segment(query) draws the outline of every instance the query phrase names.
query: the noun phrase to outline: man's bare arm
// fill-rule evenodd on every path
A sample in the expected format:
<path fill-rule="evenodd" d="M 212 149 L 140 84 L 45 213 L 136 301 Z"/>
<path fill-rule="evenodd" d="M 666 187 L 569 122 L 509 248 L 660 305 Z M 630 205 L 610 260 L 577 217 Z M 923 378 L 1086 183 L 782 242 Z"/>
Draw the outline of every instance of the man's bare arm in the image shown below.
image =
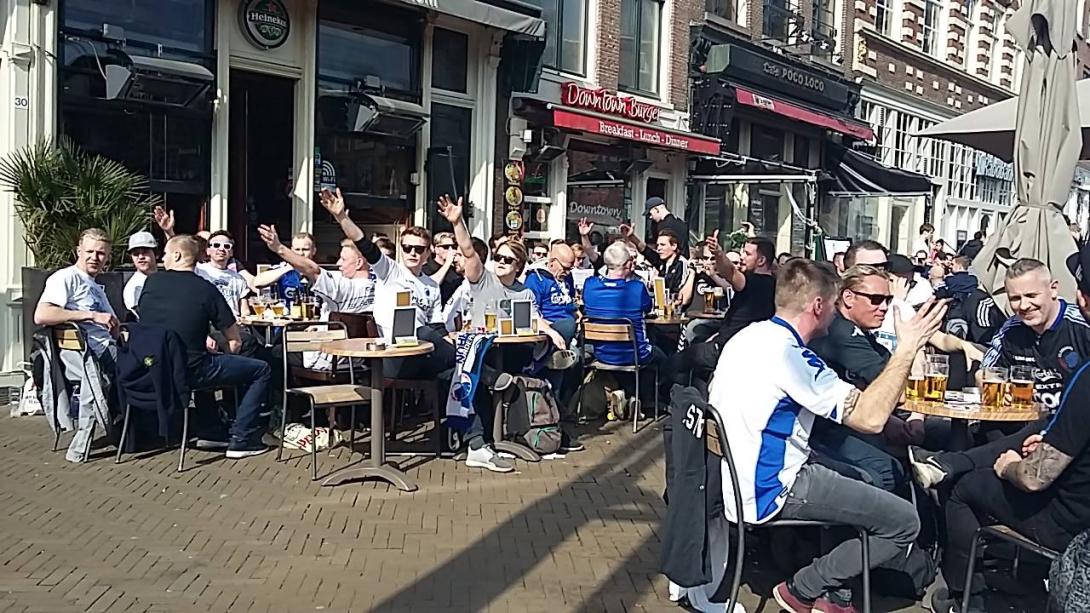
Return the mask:
<path fill-rule="evenodd" d="M 1043 440 L 1035 450 L 1022 460 L 1008 464 L 1003 471 L 1003 478 L 1022 490 L 1031 493 L 1041 492 L 1051 486 L 1073 460 L 1073 458 Z"/>
<path fill-rule="evenodd" d="M 280 242 L 275 225 L 260 225 L 257 232 L 270 250 L 311 282 L 315 282 L 320 272 L 320 267 L 310 259 L 295 253 Z M 272 272 L 276 275 L 270 281 L 260 286 L 268 285 L 276 281 L 288 271 L 285 267 L 279 269 L 266 271 L 257 277 L 262 280 L 262 276 Z"/>
<path fill-rule="evenodd" d="M 35 309 L 34 318 L 35 324 L 42 326 L 50 326 L 71 323 L 88 322 L 94 320 L 94 312 L 69 310 L 47 303 L 39 303 Z"/>
<path fill-rule="evenodd" d="M 242 348 L 242 342 L 239 330 L 237 324 L 233 324 L 221 330 L 227 341 L 227 349 L 230 354 L 238 354 Z"/>
<path fill-rule="evenodd" d="M 727 258 L 718 241 L 718 229 L 713 234 L 705 239 L 705 249 L 711 253 L 715 260 L 715 271 L 719 278 L 727 283 L 731 289 L 738 291 L 742 291 L 747 283 L 744 274 Z"/>

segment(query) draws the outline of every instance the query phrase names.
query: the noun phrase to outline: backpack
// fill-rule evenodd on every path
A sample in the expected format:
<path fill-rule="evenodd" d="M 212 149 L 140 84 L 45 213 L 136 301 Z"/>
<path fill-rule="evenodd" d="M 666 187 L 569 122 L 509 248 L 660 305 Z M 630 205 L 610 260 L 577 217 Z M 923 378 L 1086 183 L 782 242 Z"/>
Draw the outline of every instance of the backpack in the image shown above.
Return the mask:
<path fill-rule="evenodd" d="M 578 412 L 581 420 L 585 422 L 593 422 L 605 419 L 610 408 L 609 399 L 611 392 L 620 388 L 615 378 L 609 372 L 594 370 L 590 370 L 584 379 L 582 392 L 573 394 L 569 404 L 570 413 L 574 415 Z M 582 397 L 582 407 L 579 407 L 580 397 Z"/>
<path fill-rule="evenodd" d="M 1065 613 L 1072 613 L 1090 610 L 1090 529 L 1076 536 L 1067 547 L 1061 556 L 1051 563 L 1048 586 L 1053 607 L 1051 609 Z"/>
<path fill-rule="evenodd" d="M 547 381 L 533 377 L 515 376 L 513 389 L 509 394 L 505 409 L 507 418 L 505 423 L 507 434 L 522 438 L 529 447 L 541 455 L 555 453 L 561 446 L 560 412 Z"/>

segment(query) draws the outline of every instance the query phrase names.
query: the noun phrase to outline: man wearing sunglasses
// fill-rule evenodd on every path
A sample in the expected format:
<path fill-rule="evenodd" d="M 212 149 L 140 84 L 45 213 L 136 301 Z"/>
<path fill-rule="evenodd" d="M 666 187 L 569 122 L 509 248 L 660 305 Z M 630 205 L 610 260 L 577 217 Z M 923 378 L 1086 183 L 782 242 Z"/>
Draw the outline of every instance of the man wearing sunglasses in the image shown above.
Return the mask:
<path fill-rule="evenodd" d="M 432 259 L 427 262 L 424 267 L 424 272 L 440 285 L 441 304 L 446 305 L 463 282 L 461 258 L 452 232 L 438 232 L 433 238 L 435 247 Z"/>
<path fill-rule="evenodd" d="M 210 282 L 217 288 L 224 297 L 236 318 L 250 314 L 248 298 L 251 292 L 250 288 L 246 280 L 239 273 L 227 267 L 234 253 L 235 242 L 231 233 L 225 230 L 220 230 L 212 233 L 208 239 L 208 246 L 207 251 L 208 261 L 197 265 L 196 273 Z"/>
<path fill-rule="evenodd" d="M 571 272 L 576 266 L 577 261 L 575 253 L 568 244 L 561 242 L 551 247 L 543 266 L 534 267 L 526 274 L 525 285 L 533 294 L 535 303 L 541 315 L 566 343 L 571 343 L 576 333 L 578 312 L 575 300 L 575 288 Z M 555 391 L 558 402 L 563 406 L 571 386 L 564 385 L 565 370 L 552 370 L 547 377 Z"/>

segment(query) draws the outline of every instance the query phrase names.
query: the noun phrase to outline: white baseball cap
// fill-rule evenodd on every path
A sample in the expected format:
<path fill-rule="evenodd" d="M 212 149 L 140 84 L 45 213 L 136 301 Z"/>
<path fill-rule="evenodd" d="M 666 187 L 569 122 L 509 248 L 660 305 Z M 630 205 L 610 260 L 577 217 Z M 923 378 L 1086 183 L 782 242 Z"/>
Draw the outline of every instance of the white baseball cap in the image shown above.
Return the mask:
<path fill-rule="evenodd" d="M 139 231 L 130 236 L 128 242 L 128 252 L 138 248 L 148 248 L 153 249 L 157 248 L 157 243 L 154 237 L 150 232 L 144 231 Z"/>

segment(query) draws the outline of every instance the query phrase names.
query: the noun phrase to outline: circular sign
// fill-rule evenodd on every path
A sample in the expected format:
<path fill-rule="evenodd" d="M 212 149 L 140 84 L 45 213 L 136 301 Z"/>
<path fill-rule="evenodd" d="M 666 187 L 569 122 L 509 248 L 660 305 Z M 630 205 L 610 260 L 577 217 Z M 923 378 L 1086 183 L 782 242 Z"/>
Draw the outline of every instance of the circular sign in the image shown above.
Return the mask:
<path fill-rule="evenodd" d="M 509 206 L 519 206 L 523 201 L 523 192 L 518 186 L 510 186 L 505 191 L 505 200 Z"/>
<path fill-rule="evenodd" d="M 504 174 L 508 182 L 516 184 L 521 183 L 523 178 L 523 169 L 522 165 L 513 161 L 506 164 L 504 170 Z"/>
<path fill-rule="evenodd" d="M 506 227 L 512 231 L 516 231 L 522 228 L 523 222 L 521 214 L 517 211 L 510 211 L 506 214 L 505 221 Z"/>
<path fill-rule="evenodd" d="M 267 50 L 278 48 L 286 42 L 290 32 L 290 17 L 286 8 L 281 0 L 244 0 L 240 5 L 240 27 L 248 39 L 257 47 Z"/>

